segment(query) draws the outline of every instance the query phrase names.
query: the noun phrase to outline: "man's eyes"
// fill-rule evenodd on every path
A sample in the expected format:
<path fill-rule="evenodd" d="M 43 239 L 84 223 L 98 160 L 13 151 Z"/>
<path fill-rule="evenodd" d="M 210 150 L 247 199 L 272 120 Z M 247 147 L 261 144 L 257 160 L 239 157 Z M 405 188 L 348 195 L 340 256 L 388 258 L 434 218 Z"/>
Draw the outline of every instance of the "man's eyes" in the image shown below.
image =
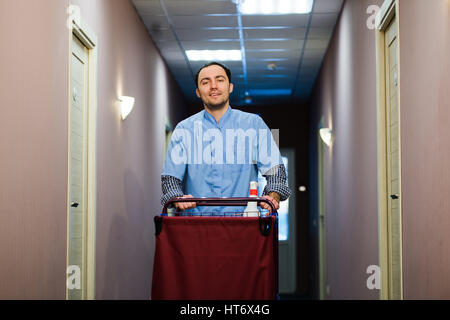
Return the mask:
<path fill-rule="evenodd" d="M 210 81 L 208 80 L 204 80 L 200 82 L 201 85 L 205 85 L 209 84 Z M 225 82 L 225 78 L 217 78 L 217 81 L 220 82 Z"/>

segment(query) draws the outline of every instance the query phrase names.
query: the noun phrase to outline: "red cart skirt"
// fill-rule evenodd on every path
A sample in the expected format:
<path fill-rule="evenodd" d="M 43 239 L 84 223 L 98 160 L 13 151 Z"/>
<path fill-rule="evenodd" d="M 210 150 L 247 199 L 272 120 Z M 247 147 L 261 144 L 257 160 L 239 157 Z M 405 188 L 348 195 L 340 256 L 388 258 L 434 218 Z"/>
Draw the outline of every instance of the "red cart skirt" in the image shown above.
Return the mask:
<path fill-rule="evenodd" d="M 164 217 L 155 217 L 156 239 L 152 289 L 152 299 L 203 300 L 209 299 L 220 300 L 257 300 L 276 299 L 278 288 L 278 252 L 277 221 L 275 216 L 262 218 L 252 217 Z"/>

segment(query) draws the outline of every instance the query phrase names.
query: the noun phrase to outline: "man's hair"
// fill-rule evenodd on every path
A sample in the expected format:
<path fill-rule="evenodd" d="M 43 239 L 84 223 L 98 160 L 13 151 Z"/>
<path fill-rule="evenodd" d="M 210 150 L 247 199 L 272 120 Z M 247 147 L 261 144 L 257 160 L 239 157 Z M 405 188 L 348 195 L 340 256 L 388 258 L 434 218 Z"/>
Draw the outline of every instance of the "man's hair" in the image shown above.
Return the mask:
<path fill-rule="evenodd" d="M 229 81 L 231 84 L 231 72 L 229 69 L 229 68 L 222 64 L 217 62 L 209 62 L 201 67 L 197 72 L 195 78 L 196 87 L 198 88 L 198 82 L 199 74 L 201 71 L 203 69 L 210 66 L 215 65 L 219 66 L 225 70 L 223 71 L 225 71 Z"/>

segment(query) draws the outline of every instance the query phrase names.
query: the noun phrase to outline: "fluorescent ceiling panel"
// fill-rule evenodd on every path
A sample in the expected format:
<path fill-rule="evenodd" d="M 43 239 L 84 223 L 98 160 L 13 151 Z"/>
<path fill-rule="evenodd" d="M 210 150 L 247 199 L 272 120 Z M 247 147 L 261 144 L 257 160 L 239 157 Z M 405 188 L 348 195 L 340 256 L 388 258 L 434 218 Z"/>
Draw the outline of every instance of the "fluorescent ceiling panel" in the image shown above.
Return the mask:
<path fill-rule="evenodd" d="M 242 14 L 247 15 L 266 15 L 289 14 L 306 14 L 312 12 L 313 0 L 286 0 L 282 1 L 276 0 L 242 0 L 240 4 L 240 10 Z"/>
<path fill-rule="evenodd" d="M 238 61 L 242 60 L 242 55 L 240 50 L 186 50 L 186 54 L 189 60 L 194 61 Z"/>

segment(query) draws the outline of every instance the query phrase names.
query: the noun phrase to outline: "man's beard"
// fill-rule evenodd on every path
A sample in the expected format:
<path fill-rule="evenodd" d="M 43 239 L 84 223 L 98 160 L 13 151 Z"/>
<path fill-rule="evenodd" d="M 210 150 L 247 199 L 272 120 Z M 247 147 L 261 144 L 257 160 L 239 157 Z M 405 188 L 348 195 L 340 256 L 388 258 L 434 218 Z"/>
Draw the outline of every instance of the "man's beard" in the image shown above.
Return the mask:
<path fill-rule="evenodd" d="M 221 103 L 215 104 L 210 104 L 204 103 L 205 106 L 209 109 L 214 111 L 222 109 L 226 104 L 227 106 L 228 100 L 225 101 Z"/>
<path fill-rule="evenodd" d="M 229 103 L 229 96 L 228 96 L 221 102 L 215 104 L 209 103 L 208 103 L 205 101 L 203 101 L 204 105 L 209 109 L 213 111 L 219 110 L 221 109 Z"/>

